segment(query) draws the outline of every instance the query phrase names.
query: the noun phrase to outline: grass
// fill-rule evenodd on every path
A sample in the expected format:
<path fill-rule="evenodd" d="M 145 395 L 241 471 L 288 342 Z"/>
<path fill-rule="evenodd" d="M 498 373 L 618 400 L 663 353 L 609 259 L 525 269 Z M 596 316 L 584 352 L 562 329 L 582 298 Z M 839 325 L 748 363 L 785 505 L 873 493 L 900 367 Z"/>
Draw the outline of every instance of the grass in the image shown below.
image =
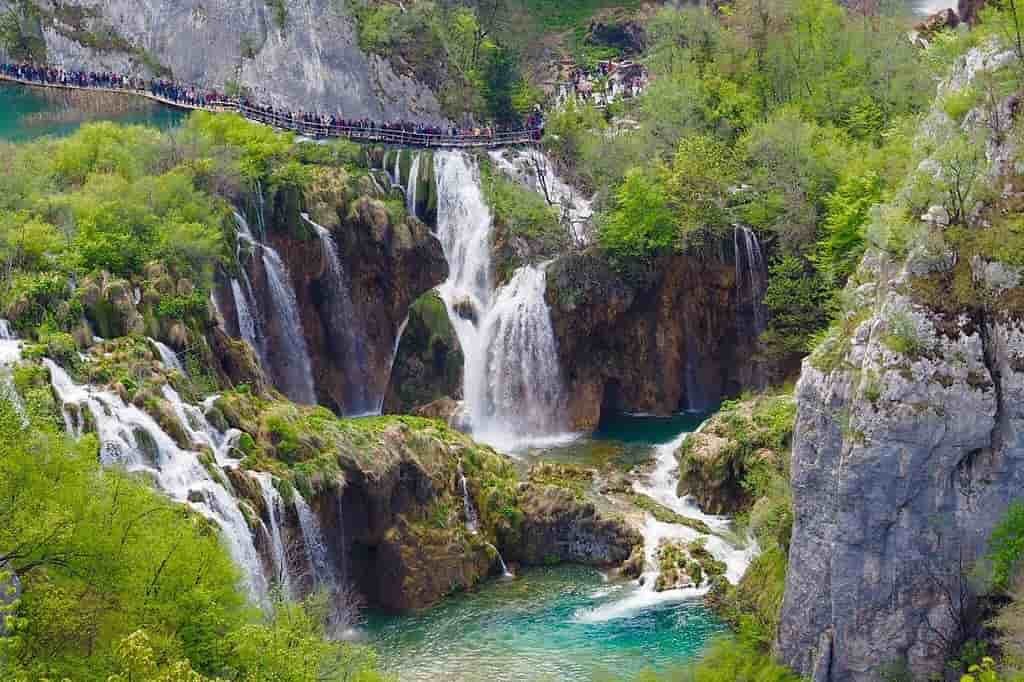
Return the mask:
<path fill-rule="evenodd" d="M 637 0 L 570 0 L 566 2 L 560 2 L 556 0 L 522 0 L 522 4 L 529 16 L 535 19 L 543 30 L 547 32 L 559 32 L 577 28 L 585 29 L 587 24 L 594 14 L 603 9 L 612 8 L 637 8 L 641 3 Z"/>

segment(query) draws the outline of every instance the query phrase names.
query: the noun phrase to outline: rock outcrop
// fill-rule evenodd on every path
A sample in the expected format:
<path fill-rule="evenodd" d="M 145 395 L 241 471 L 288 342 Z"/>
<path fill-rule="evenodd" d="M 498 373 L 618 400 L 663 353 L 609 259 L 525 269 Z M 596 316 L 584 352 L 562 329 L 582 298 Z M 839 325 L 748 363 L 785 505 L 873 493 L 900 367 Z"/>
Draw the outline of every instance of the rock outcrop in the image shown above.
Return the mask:
<path fill-rule="evenodd" d="M 986 554 L 988 537 L 1024 484 L 1024 269 L 1000 263 L 984 234 L 999 227 L 1002 212 L 971 208 L 977 221 L 965 232 L 924 221 L 906 259 L 870 249 L 848 289 L 852 300 L 836 332 L 805 361 L 798 385 L 792 468 L 795 522 L 776 652 L 786 664 L 817 682 L 875 681 L 887 665 L 905 666 L 916 680 L 941 672 L 944 660 L 961 642 L 977 589 L 966 576 Z M 988 145 L 994 175 L 982 176 L 986 184 L 1008 188 L 997 200 L 1002 210 L 1019 211 L 1020 198 L 996 161 L 1014 153 Z M 977 70 L 999 62 L 974 49 L 961 63 L 952 83 L 963 88 Z M 923 133 L 935 137 L 944 125 L 941 112 L 934 112 Z M 920 168 L 929 173 L 938 165 L 929 159 Z"/>
<path fill-rule="evenodd" d="M 425 409 L 429 404 L 435 407 L 429 416 L 444 416 L 438 410 L 443 399 L 456 400 L 462 398 L 463 356 L 458 339 L 444 303 L 436 291 L 430 291 L 419 298 L 410 308 L 407 323 L 399 343 L 384 405 L 385 413 L 410 413 L 415 409 Z"/>
<path fill-rule="evenodd" d="M 518 494 L 524 521 L 518 529 L 518 538 L 507 540 L 506 558 L 525 564 L 539 565 L 562 562 L 570 562 L 601 566 L 617 565 L 629 559 L 635 547 L 642 544 L 643 540 L 639 533 L 626 522 L 601 515 L 591 503 L 579 499 L 572 490 L 552 485 L 525 483 Z"/>
<path fill-rule="evenodd" d="M 152 76 L 170 76 L 179 81 L 222 90 L 230 88 L 248 90 L 255 99 L 295 109 L 341 111 L 348 117 L 378 120 L 415 119 L 436 122 L 444 121 L 437 98 L 427 87 L 407 77 L 397 75 L 385 58 L 365 54 L 359 49 L 356 23 L 343 2 L 316 0 L 300 3 L 275 0 L 76 0 L 67 3 L 54 0 L 0 0 L 0 13 L 18 17 L 24 44 L 31 46 L 32 54 L 3 54 L 18 50 L 15 45 L 0 44 L 0 57 L 16 59 L 32 56 L 35 60 L 68 67 Z"/>
<path fill-rule="evenodd" d="M 746 333 L 736 307 L 735 272 L 733 265 L 679 254 L 627 273 L 616 272 L 600 254 L 587 252 L 562 258 L 549 266 L 547 295 L 569 398 L 569 412 L 572 429 L 583 430 L 595 428 L 603 416 L 623 411 L 669 414 L 684 408 L 707 409 L 720 398 L 760 384 L 762 374 L 754 358 L 757 340 Z"/>

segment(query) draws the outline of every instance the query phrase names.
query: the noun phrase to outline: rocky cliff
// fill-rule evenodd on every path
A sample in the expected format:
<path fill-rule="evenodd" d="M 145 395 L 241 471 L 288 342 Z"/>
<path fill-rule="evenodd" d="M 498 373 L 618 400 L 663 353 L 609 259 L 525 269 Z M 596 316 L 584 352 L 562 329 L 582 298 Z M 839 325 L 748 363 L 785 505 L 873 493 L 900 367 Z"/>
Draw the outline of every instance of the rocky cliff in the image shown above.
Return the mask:
<path fill-rule="evenodd" d="M 18 59 L 28 57 L 69 68 L 103 69 L 130 74 L 168 76 L 182 82 L 220 89 L 241 89 L 252 93 L 255 99 L 297 109 L 339 111 L 350 118 L 443 120 L 437 99 L 423 84 L 396 74 L 385 59 L 363 53 L 358 46 L 355 24 L 344 3 L 333 0 L 298 2 L 258 0 L 115 0 L 0 0 L 0 15 L 15 17 L 19 35 L 0 43 L 0 57 Z"/>
<path fill-rule="evenodd" d="M 1004 218 L 1020 210 L 1019 182 L 1011 161 L 1016 153 L 1005 136 L 990 137 L 978 183 L 1004 190 L 985 201 L 972 189 L 967 226 L 950 224 L 946 208 L 935 207 L 921 220 L 897 226 L 890 213 L 879 234 L 911 230 L 910 254 L 904 255 L 892 239 L 875 238 L 888 249 L 870 249 L 849 287 L 850 303 L 832 335 L 804 364 L 798 390 L 792 466 L 795 521 L 777 648 L 782 660 L 815 681 L 877 680 L 885 666 L 905 667 L 916 680 L 941 672 L 944 660 L 963 640 L 978 588 L 966 575 L 983 566 L 988 537 L 1011 501 L 1021 496 L 1024 472 L 1024 271 L 1017 239 Z M 915 187 L 928 187 L 920 179 L 950 182 L 950 167 L 941 154 L 980 126 L 973 112 L 960 125 L 933 111 L 922 132 L 935 154 L 921 164 Z M 974 75 L 1006 61 L 975 49 L 960 64 L 945 92 L 966 88 Z M 1004 114 L 1014 108 L 1003 101 Z"/>
<path fill-rule="evenodd" d="M 547 269 L 547 295 L 569 397 L 571 428 L 582 430 L 595 428 L 603 416 L 622 411 L 668 414 L 684 409 L 707 409 L 723 396 L 736 394 L 744 387 L 755 387 L 760 381 L 761 371 L 754 359 L 757 340 L 745 332 L 742 317 L 737 311 L 734 265 L 677 254 L 627 272 L 614 271 L 606 259 L 591 251 L 558 259 Z"/>

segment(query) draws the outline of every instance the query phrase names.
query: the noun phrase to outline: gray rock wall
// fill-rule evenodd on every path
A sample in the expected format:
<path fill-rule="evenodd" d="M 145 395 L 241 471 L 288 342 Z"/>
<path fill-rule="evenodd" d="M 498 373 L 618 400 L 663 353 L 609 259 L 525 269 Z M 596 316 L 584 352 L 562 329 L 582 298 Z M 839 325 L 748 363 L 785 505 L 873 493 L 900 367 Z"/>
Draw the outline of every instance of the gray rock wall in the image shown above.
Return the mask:
<path fill-rule="evenodd" d="M 443 120 L 436 97 L 425 86 L 395 73 L 384 59 L 360 51 L 354 19 L 346 12 L 344 0 L 287 0 L 287 22 L 282 30 L 268 0 L 80 0 L 58 3 L 48 0 L 35 0 L 44 17 L 57 16 L 58 21 L 42 21 L 48 63 L 70 67 L 149 75 L 151 71 L 142 51 L 170 70 L 177 80 L 219 88 L 232 81 L 251 89 L 257 100 L 294 108 L 340 111 L 345 117 L 385 120 L 408 118 L 435 121 Z M 83 46 L 83 35 L 98 36 L 108 43 L 107 37 L 115 34 L 132 45 L 131 51 Z M 54 15 L 55 4 L 86 9 L 72 22 L 66 9 Z M 0 12 L 17 11 L 21 0 L 0 0 Z"/>

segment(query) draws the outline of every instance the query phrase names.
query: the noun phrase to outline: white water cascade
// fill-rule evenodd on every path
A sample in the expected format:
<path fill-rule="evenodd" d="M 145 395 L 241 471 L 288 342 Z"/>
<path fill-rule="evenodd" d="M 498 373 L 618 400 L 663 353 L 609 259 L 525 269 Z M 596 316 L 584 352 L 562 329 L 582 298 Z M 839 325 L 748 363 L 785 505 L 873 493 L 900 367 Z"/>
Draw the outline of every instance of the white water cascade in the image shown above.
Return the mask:
<path fill-rule="evenodd" d="M 406 204 L 408 213 L 413 216 L 416 216 L 417 194 L 421 153 L 417 151 L 413 156 L 410 168 L 406 191 Z"/>
<path fill-rule="evenodd" d="M 276 581 L 283 595 L 287 597 L 294 596 L 290 565 L 285 547 L 282 530 L 284 523 L 284 501 L 279 492 L 273 484 L 273 478 L 268 472 L 253 472 L 253 476 L 257 481 L 260 487 L 269 526 L 263 525 L 271 542 L 271 550 L 275 574 L 271 581 Z"/>
<path fill-rule="evenodd" d="M 707 584 L 696 587 L 656 591 L 655 586 L 659 572 L 657 555 L 658 547 L 663 540 L 674 540 L 684 542 L 703 539 L 707 550 L 717 559 L 726 565 L 725 578 L 734 585 L 740 581 L 757 551 L 756 543 L 751 539 L 742 547 L 735 546 L 721 536 L 731 534 L 731 521 L 727 518 L 704 514 L 690 498 L 681 498 L 677 496 L 678 466 L 675 453 L 689 434 L 683 434 L 670 442 L 656 446 L 654 467 L 643 480 L 634 481 L 633 487 L 636 492 L 646 495 L 679 515 L 704 522 L 713 531 L 709 536 L 687 526 L 661 522 L 648 513 L 642 531 L 645 553 L 645 567 L 642 575 L 643 583 L 627 592 L 623 598 L 576 615 L 582 621 L 595 622 L 627 617 L 639 611 L 659 604 L 679 602 L 705 594 L 711 587 Z"/>
<path fill-rule="evenodd" d="M 449 265 L 449 278 L 438 288 L 463 350 L 465 407 L 473 437 L 505 450 L 564 437 L 564 393 L 550 313 L 544 297 L 546 281 L 543 267 L 525 266 L 517 270 L 508 284 L 492 293 L 490 248 L 492 216 L 482 197 L 477 170 L 463 153 L 439 152 L 434 155 L 438 197 L 437 232 Z"/>
<path fill-rule="evenodd" d="M 767 288 L 768 273 L 759 241 L 752 229 L 737 225 L 734 230 L 735 274 L 738 296 L 741 302 L 748 303 L 751 309 L 752 331 L 755 337 L 767 328 L 767 309 L 763 299 Z"/>
<path fill-rule="evenodd" d="M 342 353 L 345 378 L 344 397 L 344 410 L 346 415 L 363 415 L 379 411 L 383 396 L 383 390 L 374 391 L 372 375 L 368 366 L 367 350 L 358 317 L 350 297 L 350 283 L 342 265 L 335 240 L 328 229 L 313 221 L 307 214 L 303 213 L 302 218 L 318 234 L 326 266 L 326 283 L 330 295 L 325 297 L 328 320 L 328 330 L 334 351 Z"/>
<path fill-rule="evenodd" d="M 268 246 L 262 245 L 263 262 L 267 278 L 271 305 L 270 316 L 278 321 L 285 339 L 291 345 L 288 349 L 282 348 L 276 353 L 274 367 L 278 370 L 281 390 L 295 402 L 307 404 L 316 404 L 316 395 L 309 354 L 296 298 L 286 266 L 276 251 Z"/>
<path fill-rule="evenodd" d="M 166 344 L 151 338 L 149 340 L 156 349 L 160 357 L 162 362 L 166 368 L 176 370 L 182 374 L 186 374 L 184 367 L 176 353 L 169 347 Z"/>
<path fill-rule="evenodd" d="M 294 504 L 298 517 L 303 540 L 306 557 L 313 572 L 314 584 L 316 588 L 334 589 L 337 585 L 335 573 L 329 557 L 327 545 L 316 515 L 296 489 L 294 493 Z"/>
<path fill-rule="evenodd" d="M 124 403 L 117 394 L 88 386 L 77 385 L 61 367 L 46 358 L 45 363 L 50 372 L 52 387 L 62 406 L 68 433 L 80 438 L 85 422 L 83 411 L 89 411 L 100 442 L 100 460 L 106 466 L 120 466 L 131 472 L 140 471 L 150 475 L 158 487 L 174 500 L 188 504 L 220 527 L 229 552 L 242 570 L 246 588 L 254 602 L 266 606 L 267 584 L 246 520 L 235 499 L 220 480 L 215 480 L 200 461 L 199 452 L 180 448 L 149 414 L 134 406 Z M 171 388 L 166 387 L 165 396 L 170 400 L 189 437 L 212 446 L 218 466 L 230 466 L 235 464 L 226 456 L 233 440 L 231 432 L 222 434 L 211 428 L 199 408 L 185 405 Z"/>
<path fill-rule="evenodd" d="M 232 278 L 231 283 L 232 294 L 234 298 L 240 337 L 249 344 L 262 360 L 262 355 L 260 338 L 257 332 L 257 323 L 250 307 L 251 294 L 248 290 L 244 290 L 238 279 Z"/>

